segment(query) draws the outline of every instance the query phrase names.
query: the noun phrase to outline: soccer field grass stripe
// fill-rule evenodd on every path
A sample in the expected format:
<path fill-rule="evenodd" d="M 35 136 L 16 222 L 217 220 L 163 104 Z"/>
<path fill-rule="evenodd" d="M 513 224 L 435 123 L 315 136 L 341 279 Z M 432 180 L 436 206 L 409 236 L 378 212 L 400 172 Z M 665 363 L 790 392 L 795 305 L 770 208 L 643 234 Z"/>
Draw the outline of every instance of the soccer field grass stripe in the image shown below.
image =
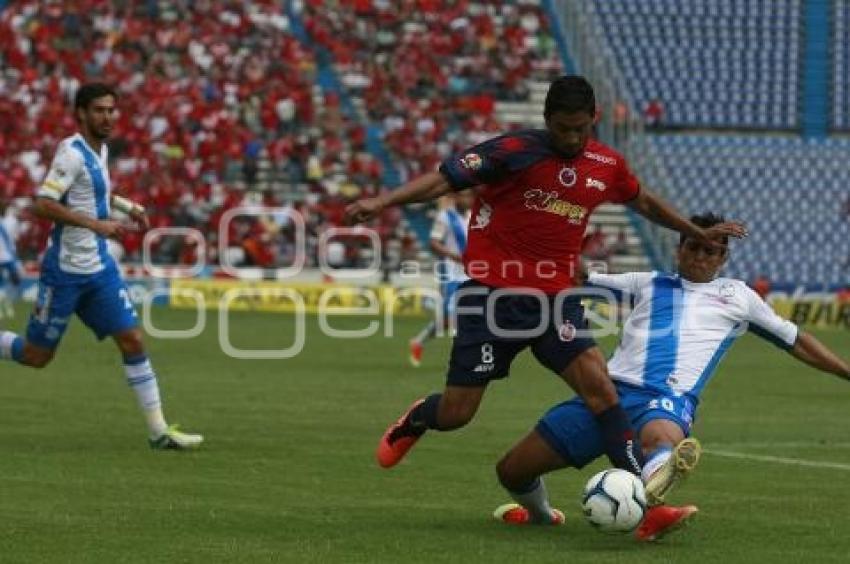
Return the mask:
<path fill-rule="evenodd" d="M 818 468 L 850 471 L 850 464 L 846 464 L 826 461 L 818 461 L 763 455 L 759 455 L 730 451 L 710 449 L 705 449 L 705 453 L 716 456 L 730 458 L 772 463 Z"/>

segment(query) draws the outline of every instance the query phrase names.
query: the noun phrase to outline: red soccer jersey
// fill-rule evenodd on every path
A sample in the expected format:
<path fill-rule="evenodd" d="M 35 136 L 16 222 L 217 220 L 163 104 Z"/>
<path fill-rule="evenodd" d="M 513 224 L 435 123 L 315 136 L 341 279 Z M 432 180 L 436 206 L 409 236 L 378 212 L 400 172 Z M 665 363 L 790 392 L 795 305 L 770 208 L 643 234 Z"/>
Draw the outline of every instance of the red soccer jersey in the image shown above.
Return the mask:
<path fill-rule="evenodd" d="M 547 130 L 523 130 L 490 140 L 453 156 L 442 163 L 440 171 L 455 190 L 481 185 L 473 207 L 466 250 L 463 256 L 466 272 L 471 278 L 492 287 L 535 288 L 551 295 L 575 285 L 582 242 L 590 214 L 599 205 L 606 202 L 625 203 L 639 194 L 639 183 L 620 154 L 598 141 L 590 140 L 580 154 L 572 158 L 565 158 L 554 149 Z"/>

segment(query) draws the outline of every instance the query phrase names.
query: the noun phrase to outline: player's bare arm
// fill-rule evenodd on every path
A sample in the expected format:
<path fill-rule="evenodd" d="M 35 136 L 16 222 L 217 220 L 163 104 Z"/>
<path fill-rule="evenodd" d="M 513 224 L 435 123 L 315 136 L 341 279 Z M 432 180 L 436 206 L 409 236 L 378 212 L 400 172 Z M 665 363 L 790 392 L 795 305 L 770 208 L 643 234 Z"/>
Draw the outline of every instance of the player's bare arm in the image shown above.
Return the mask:
<path fill-rule="evenodd" d="M 440 172 L 431 172 L 418 177 L 387 194 L 357 201 L 347 207 L 345 213 L 345 221 L 349 224 L 355 224 L 370 220 L 379 214 L 384 208 L 418 202 L 424 202 L 431 201 L 450 192 L 451 188 L 448 182 Z"/>
<path fill-rule="evenodd" d="M 796 342 L 793 348 L 789 351 L 794 357 L 807 364 L 822 371 L 834 374 L 844 379 L 850 380 L 850 365 L 831 351 L 822 343 L 810 334 L 800 331 Z"/>
<path fill-rule="evenodd" d="M 120 222 L 111 220 L 99 220 L 71 210 L 61 203 L 46 197 L 37 197 L 32 208 L 33 212 L 40 217 L 59 223 L 89 229 L 102 236 L 112 238 L 122 237 L 126 229 Z"/>
<path fill-rule="evenodd" d="M 642 186 L 638 196 L 628 204 L 632 209 L 653 222 L 684 234 L 688 237 L 696 239 L 704 243 L 714 246 L 723 246 L 713 240 L 719 236 L 728 236 L 738 238 L 746 237 L 747 233 L 746 227 L 741 223 L 732 221 L 719 224 L 709 228 L 700 228 L 682 216 L 669 204 Z"/>

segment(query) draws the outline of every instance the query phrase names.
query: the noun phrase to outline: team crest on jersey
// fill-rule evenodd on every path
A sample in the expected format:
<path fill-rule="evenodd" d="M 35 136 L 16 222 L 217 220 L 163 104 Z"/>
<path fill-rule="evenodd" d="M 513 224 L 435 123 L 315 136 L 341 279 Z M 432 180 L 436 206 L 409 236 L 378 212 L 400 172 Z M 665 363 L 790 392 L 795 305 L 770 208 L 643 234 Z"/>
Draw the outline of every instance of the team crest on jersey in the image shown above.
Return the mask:
<path fill-rule="evenodd" d="M 559 327 L 558 332 L 558 336 L 561 341 L 566 342 L 570 342 L 576 337 L 577 329 L 571 322 L 567 321 Z"/>
<path fill-rule="evenodd" d="M 473 153 L 469 153 L 461 158 L 460 162 L 463 167 L 469 170 L 479 170 L 483 164 L 483 160 L 479 154 Z"/>
<path fill-rule="evenodd" d="M 567 167 L 563 167 L 558 174 L 558 179 L 560 183 L 564 186 L 568 188 L 574 186 L 577 180 L 577 174 L 574 168 Z"/>

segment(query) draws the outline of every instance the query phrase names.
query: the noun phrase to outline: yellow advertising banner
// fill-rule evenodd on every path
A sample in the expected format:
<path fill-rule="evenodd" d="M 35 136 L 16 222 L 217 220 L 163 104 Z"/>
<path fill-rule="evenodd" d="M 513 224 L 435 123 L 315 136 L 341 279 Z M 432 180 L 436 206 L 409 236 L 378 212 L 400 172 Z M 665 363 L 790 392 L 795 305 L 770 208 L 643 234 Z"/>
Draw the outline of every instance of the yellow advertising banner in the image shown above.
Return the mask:
<path fill-rule="evenodd" d="M 200 280 L 171 280 L 169 306 L 181 309 L 219 309 L 226 307 L 234 311 L 297 312 L 316 313 L 321 310 L 331 314 L 351 314 L 374 315 L 391 310 L 394 315 L 423 315 L 431 310 L 425 303 L 438 297 L 435 289 L 414 287 L 408 288 L 399 288 L 391 286 L 360 286 L 340 284 L 316 284 L 302 283 L 290 284 L 272 281 Z"/>
<path fill-rule="evenodd" d="M 850 300 L 839 301 L 836 297 L 828 298 L 810 298 L 802 297 L 798 298 L 774 299 L 770 301 L 771 305 L 780 316 L 789 320 L 798 325 L 806 325 L 824 327 L 834 327 L 846 329 L 850 329 Z"/>

